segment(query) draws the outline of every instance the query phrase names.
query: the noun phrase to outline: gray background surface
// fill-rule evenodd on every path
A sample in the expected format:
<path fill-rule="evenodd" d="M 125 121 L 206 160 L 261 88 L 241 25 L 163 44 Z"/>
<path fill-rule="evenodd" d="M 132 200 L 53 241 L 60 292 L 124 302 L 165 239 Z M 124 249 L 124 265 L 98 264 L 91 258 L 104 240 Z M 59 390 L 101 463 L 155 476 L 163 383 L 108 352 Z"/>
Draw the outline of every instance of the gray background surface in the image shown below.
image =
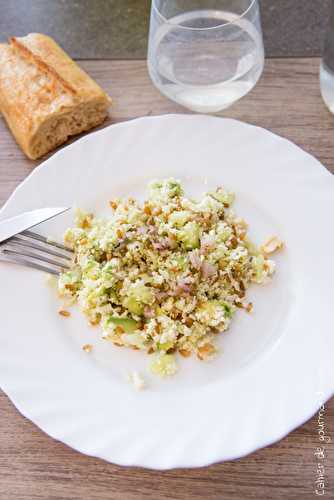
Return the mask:
<path fill-rule="evenodd" d="M 0 0 L 0 40 L 2 41 L 12 35 L 22 35 L 32 32 L 42 32 L 52 36 L 74 57 L 80 59 L 90 58 L 95 59 L 134 59 L 146 57 L 146 49 L 150 4 L 150 0 Z M 320 55 L 324 33 L 328 17 L 328 6 L 331 0 L 261 0 L 262 14 L 266 53 L 269 57 L 314 56 Z"/>

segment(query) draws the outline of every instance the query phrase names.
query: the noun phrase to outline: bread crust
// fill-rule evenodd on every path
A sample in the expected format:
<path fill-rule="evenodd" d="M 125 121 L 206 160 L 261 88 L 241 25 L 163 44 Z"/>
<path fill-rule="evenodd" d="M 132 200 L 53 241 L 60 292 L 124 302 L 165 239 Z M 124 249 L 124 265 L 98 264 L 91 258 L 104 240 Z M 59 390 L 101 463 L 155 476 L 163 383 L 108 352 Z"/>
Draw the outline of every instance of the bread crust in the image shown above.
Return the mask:
<path fill-rule="evenodd" d="M 50 37 L 40 34 L 30 34 L 25 37 L 19 38 L 12 37 L 7 44 L 0 44 L 0 110 L 18 143 L 29 158 L 36 159 L 53 149 L 58 145 L 66 141 L 68 137 L 86 130 L 101 123 L 107 117 L 107 110 L 111 103 L 111 99 Z M 43 136 L 45 129 L 49 131 L 47 136 Z M 52 137 L 51 132 L 56 135 Z"/>

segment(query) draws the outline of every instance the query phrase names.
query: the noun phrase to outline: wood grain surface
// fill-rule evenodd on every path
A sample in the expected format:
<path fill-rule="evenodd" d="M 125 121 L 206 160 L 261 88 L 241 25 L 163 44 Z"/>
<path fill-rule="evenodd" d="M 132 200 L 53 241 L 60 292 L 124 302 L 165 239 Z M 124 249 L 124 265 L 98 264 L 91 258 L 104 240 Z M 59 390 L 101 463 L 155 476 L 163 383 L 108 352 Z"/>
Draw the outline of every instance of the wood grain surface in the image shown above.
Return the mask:
<path fill-rule="evenodd" d="M 317 459 L 314 453 L 320 444 L 316 416 L 278 443 L 233 462 L 228 462 L 201 469 L 156 472 L 134 468 L 118 467 L 100 460 L 84 456 L 49 438 L 33 424 L 21 416 L 4 394 L 0 392 L 0 500 L 89 500 L 236 499 L 316 499 Z M 301 59 L 267 60 L 263 77 L 251 94 L 223 114 L 264 127 L 293 141 L 318 158 L 330 170 L 334 173 L 334 117 L 325 108 L 320 95 L 318 73 L 319 59 Z M 163 98 L 152 85 L 147 75 L 145 61 L 83 61 L 82 65 L 114 98 L 111 123 L 149 114 L 153 115 L 174 112 L 185 112 L 182 108 Z M 28 175 L 38 163 L 26 160 L 4 124 L 0 119 L 0 204 L 4 203 L 18 183 Z M 332 436 L 332 443 L 326 444 L 325 471 L 325 493 L 327 498 L 334 498 L 334 398 L 326 404 L 325 419 L 328 434 Z M 1 284 L 1 293 L 5 293 L 4 284 Z"/>

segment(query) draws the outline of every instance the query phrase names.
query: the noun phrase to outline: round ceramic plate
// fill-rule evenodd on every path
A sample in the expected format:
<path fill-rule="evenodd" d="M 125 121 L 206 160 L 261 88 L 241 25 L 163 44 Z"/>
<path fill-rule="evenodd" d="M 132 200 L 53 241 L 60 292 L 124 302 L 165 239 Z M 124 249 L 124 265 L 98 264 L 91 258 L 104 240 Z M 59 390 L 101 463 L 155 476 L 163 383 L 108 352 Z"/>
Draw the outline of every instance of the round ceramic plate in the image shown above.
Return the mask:
<path fill-rule="evenodd" d="M 334 390 L 334 350 L 332 293 L 334 280 L 332 219 L 334 204 L 334 178 L 319 162 L 289 142 L 262 129 L 232 120 L 201 116 L 170 115 L 135 120 L 105 128 L 78 141 L 57 153 L 34 171 L 13 194 L 1 212 L 1 219 L 27 210 L 51 206 L 78 206 L 99 214 L 108 213 L 108 199 L 130 195 L 143 199 L 148 180 L 173 176 L 182 181 L 188 194 L 195 196 L 222 184 L 237 194 L 236 212 L 249 222 L 251 238 L 260 244 L 267 236 L 276 235 L 285 241 L 285 250 L 276 257 L 277 272 L 271 284 L 251 287 L 248 295 L 255 307 L 253 314 L 238 313 L 229 331 L 220 336 L 220 353 L 212 363 L 180 358 L 178 375 L 165 380 L 149 375 L 149 357 L 142 353 L 118 348 L 100 339 L 99 331 L 88 326 L 85 319 L 74 306 L 70 319 L 57 315 L 59 305 L 55 291 L 47 286 L 44 273 L 7 264 L 0 264 L 1 295 L 0 310 L 0 384 L 18 409 L 49 435 L 80 451 L 118 464 L 142 466 L 159 469 L 199 466 L 239 457 L 276 441 L 312 416 Z M 74 223 L 70 212 L 38 227 L 42 234 L 61 239 L 65 228 Z M 127 379 L 127 373 L 133 370 L 141 371 L 147 382 L 147 389 L 137 393 Z M 88 342 L 95 346 L 89 355 L 80 347 Z"/>

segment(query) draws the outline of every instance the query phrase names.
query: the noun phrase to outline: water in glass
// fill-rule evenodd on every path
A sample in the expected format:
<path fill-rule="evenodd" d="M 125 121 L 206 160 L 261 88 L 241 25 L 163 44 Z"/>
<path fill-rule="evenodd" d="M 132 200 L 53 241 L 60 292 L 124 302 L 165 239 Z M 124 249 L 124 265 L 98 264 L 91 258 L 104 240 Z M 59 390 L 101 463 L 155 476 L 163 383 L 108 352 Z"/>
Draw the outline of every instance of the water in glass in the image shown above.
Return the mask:
<path fill-rule="evenodd" d="M 194 111 L 207 113 L 219 111 L 228 107 L 245 95 L 254 87 L 263 70 L 264 58 L 261 30 L 258 25 L 245 17 L 241 17 L 231 12 L 211 9 L 201 10 L 183 12 L 171 18 L 165 23 L 161 23 L 151 36 L 148 61 L 149 72 L 152 79 L 155 84 L 163 94 L 182 105 Z"/>

